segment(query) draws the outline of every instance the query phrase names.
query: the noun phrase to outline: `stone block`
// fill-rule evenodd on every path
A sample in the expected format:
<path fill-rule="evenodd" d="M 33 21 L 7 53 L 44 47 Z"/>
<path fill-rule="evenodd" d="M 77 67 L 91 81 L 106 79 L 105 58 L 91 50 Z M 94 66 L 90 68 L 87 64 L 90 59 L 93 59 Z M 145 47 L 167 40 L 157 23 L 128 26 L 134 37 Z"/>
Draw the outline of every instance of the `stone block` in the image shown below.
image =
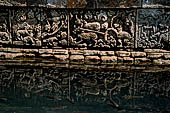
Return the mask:
<path fill-rule="evenodd" d="M 52 49 L 52 53 L 55 55 L 68 55 L 68 50 L 64 49 Z"/>
<path fill-rule="evenodd" d="M 102 64 L 106 64 L 109 63 L 107 64 L 112 63 L 117 63 L 117 56 L 101 56 L 101 60 Z"/>
<path fill-rule="evenodd" d="M 162 57 L 163 55 L 163 53 L 148 53 L 147 58 L 152 58 L 152 59 L 156 58 L 157 59 Z"/>
<path fill-rule="evenodd" d="M 168 0 L 143 0 L 142 6 L 145 8 L 169 8 L 170 6 L 170 1 Z"/>
<path fill-rule="evenodd" d="M 170 59 L 170 53 L 164 53 L 164 55 L 163 55 L 165 59 Z"/>
<path fill-rule="evenodd" d="M 84 50 L 69 50 L 69 53 L 72 55 L 83 55 L 84 54 Z"/>
<path fill-rule="evenodd" d="M 153 59 L 153 64 L 162 65 L 169 65 L 170 64 L 170 60 L 157 59 L 155 59 L 154 61 Z"/>
<path fill-rule="evenodd" d="M 87 56 L 92 56 L 99 55 L 101 53 L 97 50 L 84 50 L 84 55 Z"/>
<path fill-rule="evenodd" d="M 143 63 L 141 64 L 146 63 L 146 64 L 150 62 L 151 62 L 151 60 L 147 58 L 135 58 L 135 64 L 138 64 Z"/>
<path fill-rule="evenodd" d="M 126 63 L 133 63 L 134 62 L 134 58 L 128 57 L 123 57 L 123 62 Z"/>
<path fill-rule="evenodd" d="M 7 53 L 6 58 L 9 59 L 14 59 L 19 57 L 23 57 L 23 53 Z"/>
<path fill-rule="evenodd" d="M 88 64 L 99 64 L 100 62 L 100 58 L 97 56 L 86 56 L 85 59 L 85 63 Z"/>
<path fill-rule="evenodd" d="M 124 57 L 132 55 L 131 54 L 131 52 L 123 51 L 116 51 L 116 55 L 119 56 Z"/>
<path fill-rule="evenodd" d="M 82 55 L 71 55 L 70 58 L 70 63 L 79 64 L 83 64 L 84 62 L 84 56 Z"/>
<path fill-rule="evenodd" d="M 39 54 L 52 54 L 53 52 L 53 50 L 51 49 L 39 49 Z"/>
<path fill-rule="evenodd" d="M 69 56 L 67 55 L 54 55 L 54 57 L 57 61 L 55 62 L 59 61 L 60 62 L 67 63 L 68 61 Z"/>
<path fill-rule="evenodd" d="M 144 52 L 131 52 L 131 56 L 134 57 L 146 57 L 146 53 Z"/>
<path fill-rule="evenodd" d="M 114 56 L 115 55 L 115 51 L 100 51 L 100 55 L 103 56 Z"/>
<path fill-rule="evenodd" d="M 37 49 L 21 49 L 21 52 L 24 53 L 39 53 L 39 50 Z"/>

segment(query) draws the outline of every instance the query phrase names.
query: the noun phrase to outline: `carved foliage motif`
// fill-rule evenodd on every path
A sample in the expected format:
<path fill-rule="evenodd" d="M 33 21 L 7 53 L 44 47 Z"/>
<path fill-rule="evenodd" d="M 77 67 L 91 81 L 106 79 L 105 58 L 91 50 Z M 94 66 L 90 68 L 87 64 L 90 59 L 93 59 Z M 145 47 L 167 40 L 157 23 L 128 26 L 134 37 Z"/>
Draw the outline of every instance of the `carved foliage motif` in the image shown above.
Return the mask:
<path fill-rule="evenodd" d="M 13 10 L 12 13 L 12 22 L 13 38 L 13 44 L 16 45 L 25 45 L 40 46 L 41 44 L 41 14 L 41 10 L 36 8 L 27 8 L 29 9 L 24 8 L 20 8 L 16 10 Z"/>
<path fill-rule="evenodd" d="M 68 43 L 68 18 L 67 11 L 56 10 L 52 9 L 45 9 L 47 10 L 43 10 L 43 13 L 41 17 L 42 19 L 42 40 L 43 46 L 52 47 L 67 47 Z"/>
<path fill-rule="evenodd" d="M 92 48 L 90 47 L 97 48 L 106 48 L 125 47 L 123 48 L 133 47 L 134 31 L 134 22 L 135 20 L 134 15 L 135 11 L 131 10 L 105 10 L 101 10 L 97 11 L 93 10 L 81 11 L 83 10 L 79 10 L 71 12 L 70 21 L 70 45 L 74 47 L 81 47 Z"/>
<path fill-rule="evenodd" d="M 136 11 L 132 9 L 100 9 L 96 10 L 92 9 L 88 9 L 84 10 L 80 9 L 66 10 L 67 9 L 43 8 L 31 7 L 27 8 L 23 7 L 16 8 L 1 8 L 0 11 L 0 42 L 1 46 L 7 45 L 16 47 L 20 46 L 24 47 L 55 48 L 72 48 L 95 49 L 103 49 L 130 48 L 134 48 L 134 43 L 136 48 L 163 48 L 170 49 L 169 29 L 170 21 L 169 22 L 170 14 L 169 9 L 138 9 L 136 16 Z"/>
<path fill-rule="evenodd" d="M 0 43 L 3 44 L 10 44 L 12 40 L 11 39 L 10 27 L 9 18 L 9 10 L 4 8 L 1 8 L 0 11 Z"/>
<path fill-rule="evenodd" d="M 169 20 L 170 16 L 170 12 L 168 10 L 160 9 L 150 9 L 144 10 L 146 9 L 141 9 L 139 10 L 138 11 L 137 29 L 136 35 L 137 33 L 136 46 L 136 47 L 145 48 L 169 48 L 169 26 L 170 22 Z"/>

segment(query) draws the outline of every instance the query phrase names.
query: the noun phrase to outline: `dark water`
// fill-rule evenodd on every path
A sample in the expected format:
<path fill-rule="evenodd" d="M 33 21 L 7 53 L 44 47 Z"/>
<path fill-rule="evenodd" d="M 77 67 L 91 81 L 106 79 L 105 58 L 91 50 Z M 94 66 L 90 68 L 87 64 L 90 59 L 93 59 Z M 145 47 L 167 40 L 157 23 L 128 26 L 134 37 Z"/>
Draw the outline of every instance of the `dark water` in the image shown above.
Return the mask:
<path fill-rule="evenodd" d="M 20 67 L 12 66 L 0 66 L 0 113 L 170 113 L 170 72 L 156 72 L 126 71 L 121 71 L 101 70 L 103 71 L 95 70 L 81 70 L 61 68 L 49 67 L 28 67 L 18 66 Z"/>

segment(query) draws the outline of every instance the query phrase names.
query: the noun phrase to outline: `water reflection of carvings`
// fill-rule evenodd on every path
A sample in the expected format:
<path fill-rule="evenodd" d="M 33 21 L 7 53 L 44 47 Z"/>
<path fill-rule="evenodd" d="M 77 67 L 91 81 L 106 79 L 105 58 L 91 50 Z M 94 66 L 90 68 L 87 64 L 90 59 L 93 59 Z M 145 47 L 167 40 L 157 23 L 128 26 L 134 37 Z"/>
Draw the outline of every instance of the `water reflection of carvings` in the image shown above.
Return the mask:
<path fill-rule="evenodd" d="M 36 68 L 32 69 L 24 68 L 9 68 L 0 70 L 0 80 L 1 88 L 8 88 L 12 87 L 26 89 L 25 95 L 26 99 L 30 94 L 39 94 L 48 98 L 52 98 L 55 100 L 67 99 L 70 103 L 83 102 L 96 102 L 101 103 L 105 102 L 115 107 L 126 107 L 130 105 L 124 103 L 126 102 L 132 101 L 135 99 L 137 103 L 141 104 L 141 100 L 151 96 L 155 98 L 160 97 L 169 98 L 170 89 L 169 76 L 169 72 L 159 73 L 150 73 L 130 72 L 98 71 L 93 71 L 73 70 L 71 71 L 66 69 L 44 68 Z"/>

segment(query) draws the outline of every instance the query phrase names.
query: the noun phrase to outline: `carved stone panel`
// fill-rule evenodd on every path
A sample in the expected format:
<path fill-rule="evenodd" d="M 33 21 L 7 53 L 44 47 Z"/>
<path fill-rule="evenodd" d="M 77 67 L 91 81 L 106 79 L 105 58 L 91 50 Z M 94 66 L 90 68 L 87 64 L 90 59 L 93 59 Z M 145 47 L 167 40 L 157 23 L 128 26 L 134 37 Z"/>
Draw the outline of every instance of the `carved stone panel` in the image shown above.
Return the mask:
<path fill-rule="evenodd" d="M 169 38 L 170 38 L 169 34 L 169 30 L 170 20 L 169 21 L 170 15 L 170 11 L 167 9 L 139 9 L 138 11 L 137 22 L 136 43 L 136 47 L 139 48 L 169 48 L 170 43 L 169 42 Z"/>
<path fill-rule="evenodd" d="M 170 7 L 170 1 L 168 0 L 143 0 L 143 7 L 148 7 L 155 8 L 159 8 Z"/>
<path fill-rule="evenodd" d="M 46 6 L 46 0 L 27 0 L 27 5 L 30 6 Z"/>
<path fill-rule="evenodd" d="M 0 0 L 0 5 L 3 6 L 12 6 L 12 3 L 11 5 L 10 0 Z"/>
<path fill-rule="evenodd" d="M 13 45 L 16 46 L 29 46 L 27 47 L 41 46 L 41 21 L 40 23 L 41 15 L 41 9 L 39 8 L 18 8 L 20 9 L 16 9 L 12 10 L 12 27 L 13 41 Z"/>
<path fill-rule="evenodd" d="M 10 3 L 14 6 L 26 6 L 27 4 L 27 0 L 10 0 Z"/>
<path fill-rule="evenodd" d="M 9 44 L 12 42 L 11 38 L 10 27 L 9 12 L 9 10 L 5 8 L 1 8 L 0 11 L 0 45 Z"/>
<path fill-rule="evenodd" d="M 69 42 L 71 47 L 76 48 L 84 48 L 91 49 L 95 48 L 104 49 L 109 48 L 107 49 L 118 48 L 131 48 L 135 45 L 133 45 L 134 37 L 135 17 L 135 11 L 130 9 L 124 10 L 120 9 L 108 10 L 104 9 L 106 10 L 75 10 L 71 11 L 70 16 L 70 33 Z"/>
<path fill-rule="evenodd" d="M 49 47 L 60 48 L 64 48 L 68 46 L 68 14 L 66 10 L 54 9 L 44 9 L 43 12 L 41 19 L 42 17 L 42 41 L 43 47 Z"/>
<path fill-rule="evenodd" d="M 70 1 L 68 0 L 47 0 L 47 7 L 51 7 L 62 8 L 66 8 L 67 7 L 66 4 L 67 6 L 67 1 Z"/>

